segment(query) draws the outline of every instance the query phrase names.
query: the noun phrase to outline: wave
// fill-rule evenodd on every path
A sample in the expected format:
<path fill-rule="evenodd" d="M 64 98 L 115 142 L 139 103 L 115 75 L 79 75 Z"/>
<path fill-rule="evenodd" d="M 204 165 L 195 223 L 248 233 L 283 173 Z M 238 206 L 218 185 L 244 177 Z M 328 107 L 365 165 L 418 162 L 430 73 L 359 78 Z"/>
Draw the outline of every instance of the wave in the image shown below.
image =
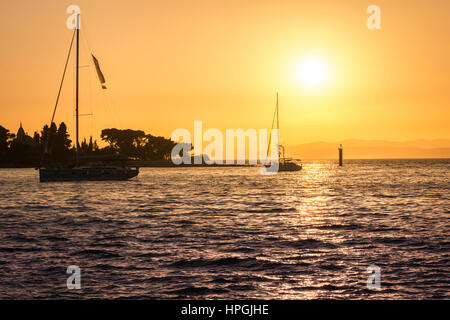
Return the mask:
<path fill-rule="evenodd" d="M 323 225 L 315 227 L 316 229 L 323 230 L 358 230 L 363 228 L 363 226 L 359 224 L 336 224 L 334 225 Z"/>
<path fill-rule="evenodd" d="M 296 248 L 307 249 L 317 249 L 324 248 L 328 249 L 337 248 L 338 246 L 332 243 L 326 242 L 321 240 L 311 239 L 298 239 L 300 240 L 296 240 L 282 241 L 281 243 L 282 245 Z"/>
<path fill-rule="evenodd" d="M 119 254 L 108 251 L 95 249 L 84 249 L 86 250 L 81 250 L 74 253 L 78 255 L 93 256 L 91 255 L 97 256 L 101 256 L 105 258 L 109 258 L 120 257 L 120 255 Z"/>
<path fill-rule="evenodd" d="M 20 248 L 14 247 L 0 247 L 0 252 L 33 252 L 42 251 L 43 249 L 39 247 Z"/>
<path fill-rule="evenodd" d="M 205 268 L 214 267 L 225 267 L 244 268 L 254 270 L 264 270 L 289 266 L 286 264 L 259 259 L 252 258 L 226 257 L 228 258 L 208 259 L 200 259 L 184 260 L 179 260 L 170 264 L 169 267 L 178 268 L 196 268 L 207 267 Z"/>
<path fill-rule="evenodd" d="M 212 294 L 224 294 L 229 292 L 229 290 L 222 288 L 216 288 L 198 287 L 190 286 L 185 288 L 173 290 L 168 292 L 168 293 L 177 295 L 186 296 L 211 295 Z"/>

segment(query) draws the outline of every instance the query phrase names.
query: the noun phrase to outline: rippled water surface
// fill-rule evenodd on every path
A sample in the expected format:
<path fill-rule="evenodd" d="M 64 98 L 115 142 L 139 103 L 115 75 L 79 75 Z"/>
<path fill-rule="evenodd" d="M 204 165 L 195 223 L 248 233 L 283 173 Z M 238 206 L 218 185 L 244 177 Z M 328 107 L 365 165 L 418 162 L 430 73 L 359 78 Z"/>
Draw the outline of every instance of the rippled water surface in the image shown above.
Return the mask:
<path fill-rule="evenodd" d="M 450 298 L 450 207 L 449 160 L 374 160 L 370 161 L 348 161 L 342 169 L 333 162 L 319 161 L 305 163 L 302 172 L 280 173 L 275 176 L 261 176 L 257 168 L 144 168 L 137 179 L 124 182 L 90 182 L 38 183 L 38 172 L 32 169 L 0 169 L 0 298 L 227 298 L 297 299 L 330 298 L 387 298 L 391 299 Z M 81 267 L 81 290 L 68 290 L 66 269 L 70 264 Z M 377 291 L 367 289 L 367 268 L 370 264 L 381 267 L 381 289 Z"/>

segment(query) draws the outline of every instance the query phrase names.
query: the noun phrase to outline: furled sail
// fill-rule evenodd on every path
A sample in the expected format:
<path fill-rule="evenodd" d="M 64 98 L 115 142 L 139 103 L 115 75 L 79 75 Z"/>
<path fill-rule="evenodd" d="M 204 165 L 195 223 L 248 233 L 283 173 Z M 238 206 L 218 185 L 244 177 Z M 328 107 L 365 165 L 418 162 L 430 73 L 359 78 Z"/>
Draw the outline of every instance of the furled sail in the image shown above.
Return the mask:
<path fill-rule="evenodd" d="M 103 74 L 100 68 L 99 63 L 95 56 L 92 54 L 93 61 L 97 72 L 98 77 L 100 81 L 102 88 L 103 89 L 107 89 L 105 82 L 106 82 Z"/>

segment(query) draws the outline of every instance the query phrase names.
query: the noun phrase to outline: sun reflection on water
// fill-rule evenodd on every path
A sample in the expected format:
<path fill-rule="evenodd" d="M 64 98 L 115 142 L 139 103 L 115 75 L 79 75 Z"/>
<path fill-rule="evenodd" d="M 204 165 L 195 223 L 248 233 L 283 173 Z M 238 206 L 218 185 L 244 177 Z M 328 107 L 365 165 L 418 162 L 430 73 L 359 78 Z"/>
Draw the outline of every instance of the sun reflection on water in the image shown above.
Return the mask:
<path fill-rule="evenodd" d="M 48 278 L 56 267 L 65 272 L 67 260 L 60 253 L 66 253 L 82 262 L 86 271 L 85 280 L 96 284 L 95 291 L 83 293 L 86 298 L 146 296 L 156 298 L 290 299 L 303 298 L 425 298 L 445 296 L 448 262 L 442 253 L 447 249 L 448 214 L 445 210 L 448 200 L 448 160 L 418 161 L 349 161 L 342 169 L 327 161 L 305 162 L 303 171 L 264 177 L 254 173 L 254 168 L 233 168 L 171 169 L 143 168 L 138 180 L 127 183 L 69 183 L 40 185 L 33 170 L 19 169 L 5 172 L 0 177 L 4 198 L 0 208 L 2 251 L 0 277 L 18 279 L 6 287 L 0 287 L 0 297 L 69 297 L 59 282 L 23 282 L 29 272 L 44 272 Z M 365 283 L 366 269 L 371 264 L 378 264 L 385 270 L 383 284 L 387 290 L 368 294 Z M 31 286 L 31 290 L 24 291 L 24 286 Z"/>

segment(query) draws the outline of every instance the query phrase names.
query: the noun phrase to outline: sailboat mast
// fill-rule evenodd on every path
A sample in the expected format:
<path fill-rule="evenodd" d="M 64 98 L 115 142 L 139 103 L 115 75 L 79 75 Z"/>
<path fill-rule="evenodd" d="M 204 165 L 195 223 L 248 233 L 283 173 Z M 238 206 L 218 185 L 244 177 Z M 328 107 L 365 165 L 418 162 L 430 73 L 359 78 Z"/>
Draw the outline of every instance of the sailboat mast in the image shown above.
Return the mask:
<path fill-rule="evenodd" d="M 77 16 L 76 35 L 76 166 L 80 165 L 79 164 L 79 41 L 80 19 L 80 15 L 78 12 Z"/>
<path fill-rule="evenodd" d="M 279 110 L 278 95 L 278 91 L 276 94 L 276 106 L 277 122 L 277 129 L 278 141 L 278 154 L 280 160 L 280 145 L 279 124 Z"/>
<path fill-rule="evenodd" d="M 279 129 L 279 114 L 278 99 L 278 91 L 276 94 L 276 101 L 277 117 L 277 129 Z"/>

